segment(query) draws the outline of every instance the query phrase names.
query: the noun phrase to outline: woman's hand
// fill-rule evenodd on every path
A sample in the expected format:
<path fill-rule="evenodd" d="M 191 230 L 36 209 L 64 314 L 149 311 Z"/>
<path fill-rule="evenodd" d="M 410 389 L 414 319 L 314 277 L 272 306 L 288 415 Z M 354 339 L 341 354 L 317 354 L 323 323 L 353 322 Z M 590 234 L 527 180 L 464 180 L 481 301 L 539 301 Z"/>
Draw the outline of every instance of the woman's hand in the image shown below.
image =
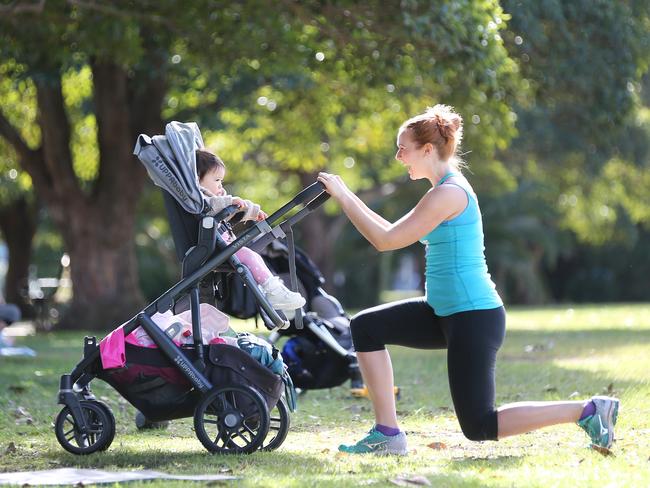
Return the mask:
<path fill-rule="evenodd" d="M 334 199 L 339 200 L 344 196 L 347 191 L 349 191 L 342 178 L 338 175 L 331 174 L 324 172 L 320 172 L 317 178 L 317 180 L 324 184 L 326 190 Z"/>

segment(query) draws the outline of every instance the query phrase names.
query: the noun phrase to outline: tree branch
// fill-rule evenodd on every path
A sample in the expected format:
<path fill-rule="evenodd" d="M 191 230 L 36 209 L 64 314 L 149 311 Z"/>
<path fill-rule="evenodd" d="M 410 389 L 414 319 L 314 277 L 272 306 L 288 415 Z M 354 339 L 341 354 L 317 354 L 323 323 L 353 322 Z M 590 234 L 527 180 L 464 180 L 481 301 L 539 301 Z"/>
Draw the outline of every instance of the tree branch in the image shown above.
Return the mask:
<path fill-rule="evenodd" d="M 31 150 L 18 131 L 9 121 L 0 108 L 0 135 L 11 145 L 12 145 L 21 158 L 26 157 L 30 154 Z"/>
<path fill-rule="evenodd" d="M 123 11 L 119 9 L 106 4 L 98 3 L 93 1 L 67 0 L 67 3 L 75 7 L 82 9 L 90 10 L 115 17 L 131 20 L 135 18 L 144 21 L 151 22 L 151 21 L 165 26 L 177 32 L 179 30 L 176 25 L 168 19 L 162 16 L 153 14 L 141 14 L 132 9 L 127 11 Z"/>
<path fill-rule="evenodd" d="M 7 5 L 0 5 L 0 15 L 5 17 L 13 14 L 34 13 L 39 14 L 43 12 L 45 5 L 45 0 L 37 0 L 36 2 L 22 1 L 18 1 L 11 3 Z"/>
<path fill-rule="evenodd" d="M 32 180 L 32 183 L 39 193 L 46 198 L 52 194 L 52 181 L 44 162 L 42 148 L 32 149 L 26 143 L 17 130 L 0 110 L 0 137 L 3 137 L 16 151 L 19 163 L 23 170 L 29 174 Z"/>
<path fill-rule="evenodd" d="M 58 201 L 76 199 L 82 204 L 83 196 L 73 169 L 72 156 L 70 148 L 71 132 L 69 121 L 66 113 L 61 84 L 60 75 L 55 75 L 58 77 L 53 80 L 51 76 L 47 78 L 35 78 L 34 82 L 37 89 L 37 97 L 39 113 L 39 123 L 42 135 L 42 145 L 44 165 L 39 170 L 45 174 L 49 173 L 49 177 Z"/>

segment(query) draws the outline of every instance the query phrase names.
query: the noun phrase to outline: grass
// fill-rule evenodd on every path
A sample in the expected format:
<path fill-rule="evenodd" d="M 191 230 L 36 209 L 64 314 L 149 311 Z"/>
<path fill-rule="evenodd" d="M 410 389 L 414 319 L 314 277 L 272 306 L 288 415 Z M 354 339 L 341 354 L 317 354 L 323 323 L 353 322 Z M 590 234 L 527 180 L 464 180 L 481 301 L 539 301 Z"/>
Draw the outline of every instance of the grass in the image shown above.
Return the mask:
<path fill-rule="evenodd" d="M 578 399 L 601 393 L 617 394 L 622 403 L 613 455 L 605 457 L 587 447 L 587 438 L 575 425 L 562 425 L 496 442 L 474 443 L 463 438 L 455 418 L 447 384 L 445 351 L 420 351 L 391 347 L 397 381 L 403 390 L 397 406 L 404 429 L 408 432 L 410 455 L 405 458 L 357 457 L 336 453 L 339 442 L 356 440 L 373 422 L 368 400 L 352 399 L 348 394 L 347 385 L 333 389 L 308 392 L 299 398 L 299 410 L 292 418 L 292 428 L 285 443 L 275 452 L 236 456 L 208 455 L 191 431 L 191 420 L 176 421 L 168 431 L 138 432 L 133 423 L 134 409 L 102 381 L 93 382 L 94 392 L 111 406 L 117 420 L 117 435 L 109 451 L 80 458 L 67 453 L 57 444 L 51 423 L 61 407 L 55 403 L 60 373 L 69 372 L 81 356 L 83 333 L 59 332 L 20 339 L 18 345 L 26 345 L 38 351 L 37 358 L 0 358 L 0 468 L 2 472 L 72 467 L 114 470 L 154 470 L 180 474 L 232 474 L 239 480 L 222 484 L 236 486 L 393 486 L 397 484 L 413 487 L 421 475 L 433 486 L 545 487 L 552 486 L 650 486 L 650 305 L 615 305 L 510 309 L 506 342 L 500 353 L 497 374 L 498 403 L 526 400 Z M 195 482 L 168 481 L 134 482 L 129 486 L 197 486 Z M 233 324 L 240 330 L 252 327 L 250 322 Z"/>

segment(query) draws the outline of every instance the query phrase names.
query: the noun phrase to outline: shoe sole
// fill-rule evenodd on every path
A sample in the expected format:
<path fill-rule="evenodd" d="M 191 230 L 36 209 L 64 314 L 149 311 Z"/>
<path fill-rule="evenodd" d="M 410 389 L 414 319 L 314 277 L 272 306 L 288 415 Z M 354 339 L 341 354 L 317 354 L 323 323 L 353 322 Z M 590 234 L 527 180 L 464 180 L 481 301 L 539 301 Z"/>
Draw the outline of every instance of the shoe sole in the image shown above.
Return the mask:
<path fill-rule="evenodd" d="M 389 450 L 373 451 L 361 453 L 355 452 L 351 452 L 339 449 L 339 452 L 355 455 L 364 455 L 387 456 L 406 456 L 408 453 L 408 449 L 404 448 L 406 449 L 400 450 Z"/>

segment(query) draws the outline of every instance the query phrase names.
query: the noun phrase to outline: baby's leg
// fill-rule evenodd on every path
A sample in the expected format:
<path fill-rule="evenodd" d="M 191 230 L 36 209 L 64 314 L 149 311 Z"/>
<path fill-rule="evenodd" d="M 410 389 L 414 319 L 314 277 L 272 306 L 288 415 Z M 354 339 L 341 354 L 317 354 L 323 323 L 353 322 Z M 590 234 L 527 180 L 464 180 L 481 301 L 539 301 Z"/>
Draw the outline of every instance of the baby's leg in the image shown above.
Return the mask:
<path fill-rule="evenodd" d="M 243 247 L 234 254 L 241 262 L 249 268 L 255 280 L 259 284 L 264 284 L 272 275 L 262 257 L 257 253 L 246 247 Z"/>

